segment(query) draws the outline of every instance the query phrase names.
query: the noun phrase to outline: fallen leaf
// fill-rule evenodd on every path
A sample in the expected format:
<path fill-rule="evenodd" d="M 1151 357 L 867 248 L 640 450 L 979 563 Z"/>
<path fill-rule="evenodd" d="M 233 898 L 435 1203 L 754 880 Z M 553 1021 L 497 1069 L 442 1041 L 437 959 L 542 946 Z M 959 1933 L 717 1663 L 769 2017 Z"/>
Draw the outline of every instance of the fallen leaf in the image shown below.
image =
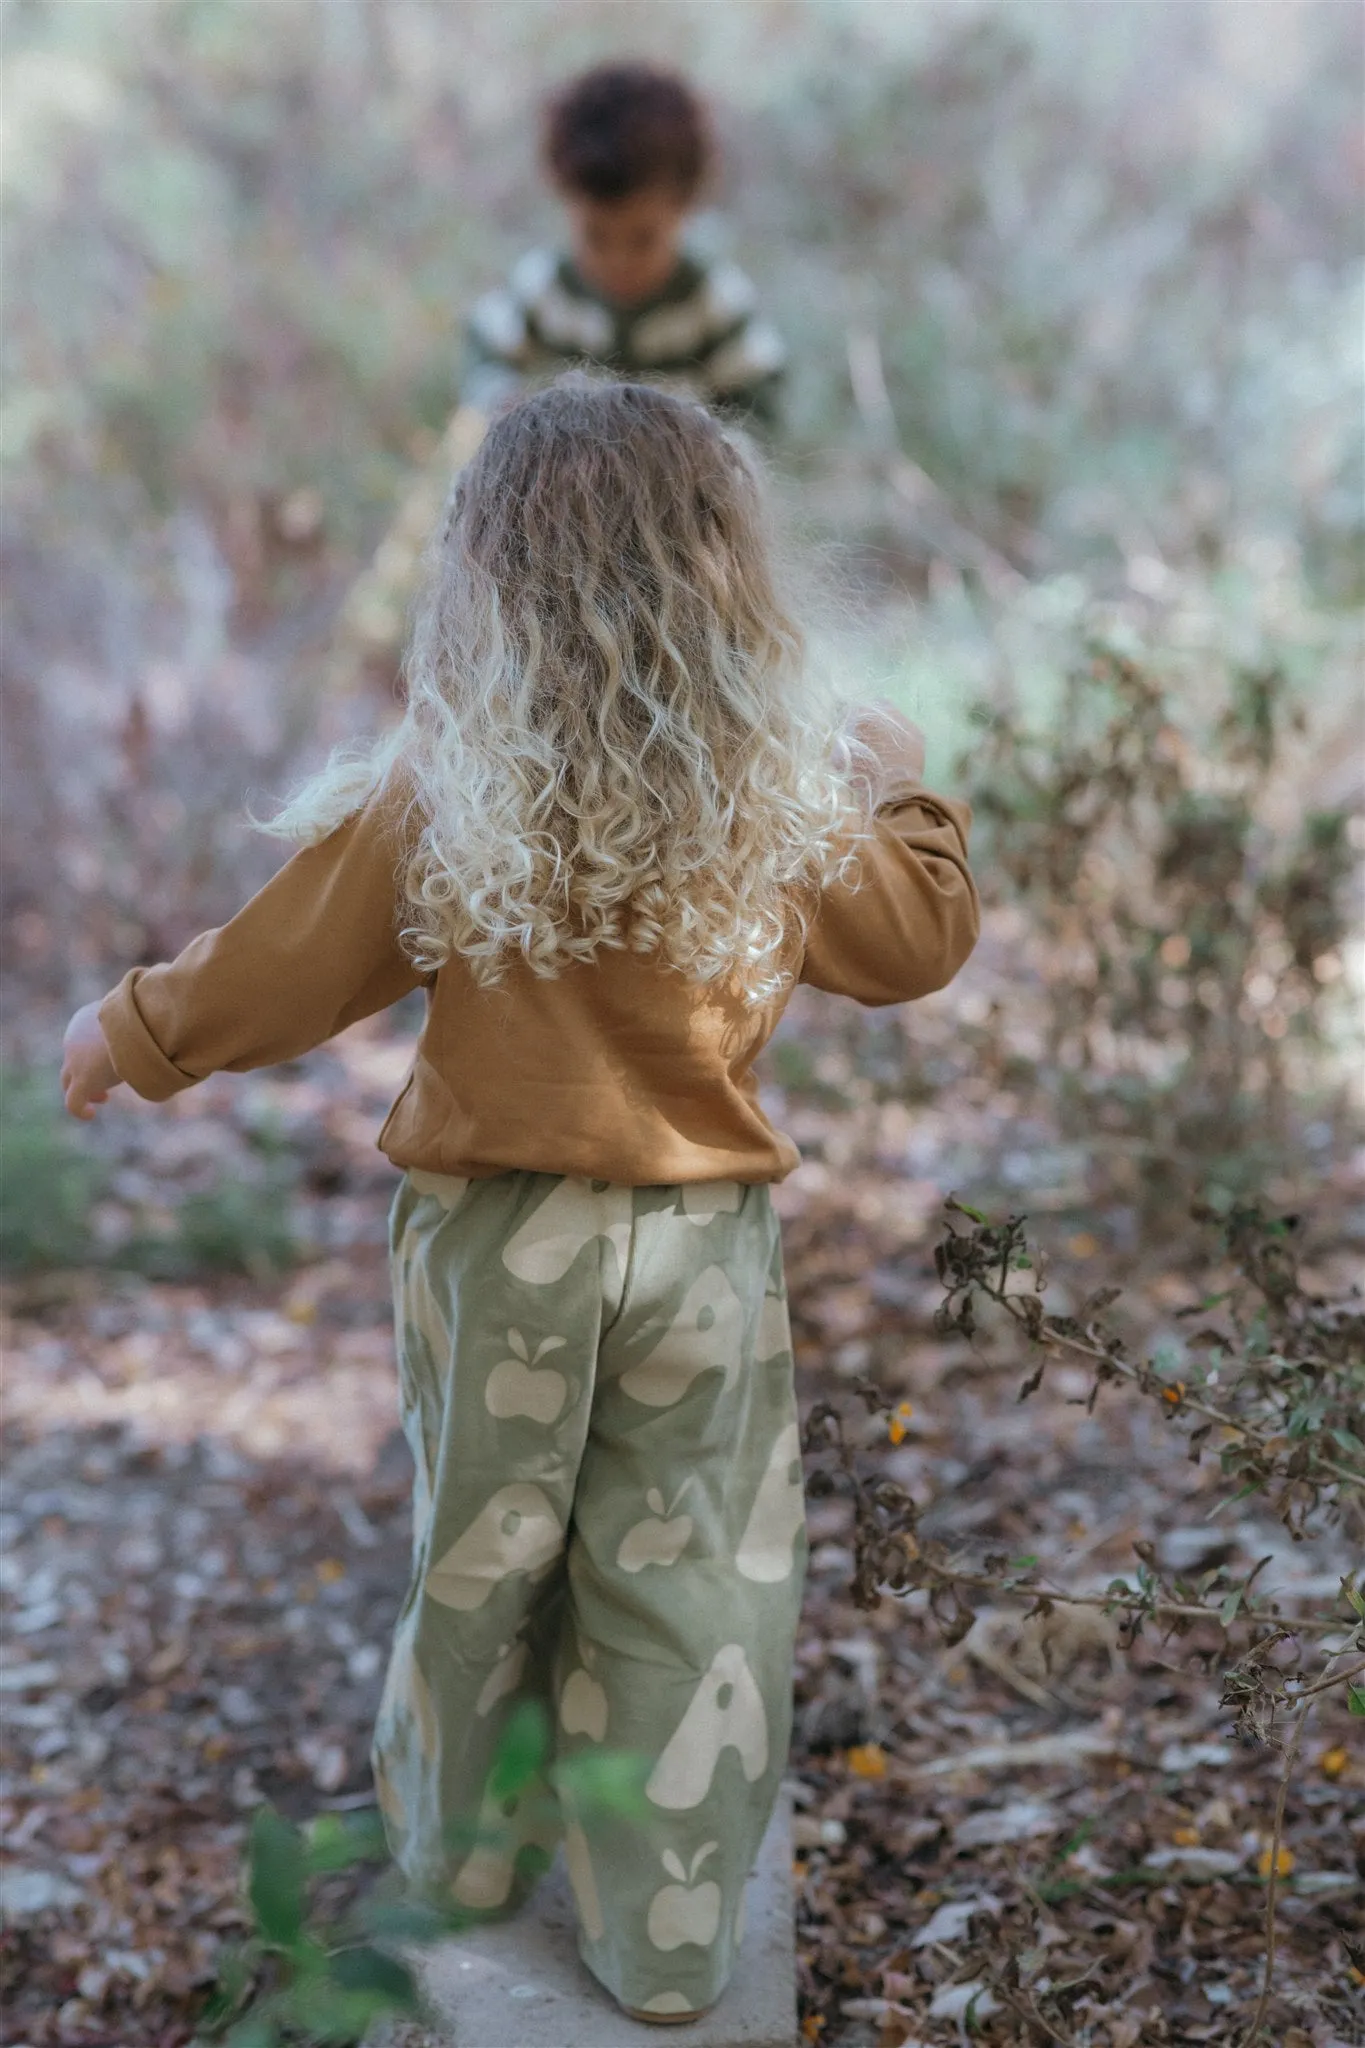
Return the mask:
<path fill-rule="evenodd" d="M 848 1768 L 855 1776 L 865 1779 L 880 1779 L 886 1775 L 887 1765 L 885 1753 L 878 1744 L 868 1743 L 849 1748 L 846 1757 Z"/>
<path fill-rule="evenodd" d="M 973 2020 L 982 2019 L 999 2010 L 999 2002 L 980 1979 L 969 1983 L 943 1986 L 934 1995 L 929 2008 L 930 2016 L 936 2018 L 965 2019 L 969 2014 Z"/>
<path fill-rule="evenodd" d="M 959 1848 L 1009 1843 L 1033 1839 L 1057 1832 L 1062 1823 L 1052 1805 L 1039 1801 L 1024 1800 L 971 1814 L 958 1825 L 953 1834 L 954 1845 Z"/>
<path fill-rule="evenodd" d="M 0 1871 L 0 1924 L 14 1924 L 35 1918 L 49 1911 L 62 1910 L 82 1903 L 85 1895 L 81 1890 L 59 1875 L 43 1869 L 9 1866 Z"/>
<path fill-rule="evenodd" d="M 1230 1875 L 1242 1866 L 1243 1858 L 1239 1853 L 1191 1846 L 1162 1849 L 1150 1852 L 1144 1859 L 1147 1867 L 1158 1870 L 1171 1869 L 1189 1876 L 1210 1878 Z"/>
<path fill-rule="evenodd" d="M 1067 1733 L 992 1743 L 954 1753 L 911 1768 L 906 1775 L 915 1780 L 962 1773 L 1030 1767 L 1069 1762 L 1076 1757 L 1111 1756 L 1122 1747 L 1116 1730 L 1105 1725 Z M 954 1667 L 944 1674 L 955 1683 L 966 1675 L 963 1667 Z"/>
<path fill-rule="evenodd" d="M 1202 1767 L 1220 1768 L 1233 1761 L 1235 1752 L 1228 1744 L 1216 1742 L 1186 1744 L 1172 1743 L 1165 1746 L 1158 1757 L 1159 1768 L 1165 1773 L 1183 1774 Z"/>
<path fill-rule="evenodd" d="M 1001 1901 L 992 1894 L 982 1893 L 941 1904 L 929 1920 L 912 1938 L 910 1946 L 916 1949 L 939 1943 L 947 1945 L 959 1940 L 967 1931 L 974 1916 L 985 1914 L 994 1915 L 1001 1911 Z"/>

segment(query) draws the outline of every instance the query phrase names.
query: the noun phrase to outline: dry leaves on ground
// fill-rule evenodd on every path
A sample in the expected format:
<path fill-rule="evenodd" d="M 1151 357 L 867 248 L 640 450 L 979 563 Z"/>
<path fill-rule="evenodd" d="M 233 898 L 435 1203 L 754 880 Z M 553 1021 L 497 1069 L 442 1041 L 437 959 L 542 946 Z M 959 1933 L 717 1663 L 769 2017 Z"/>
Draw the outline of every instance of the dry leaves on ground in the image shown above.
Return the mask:
<path fill-rule="evenodd" d="M 184 2047 L 223 1939 L 240 1928 L 239 1862 L 246 1818 L 262 1797 L 293 1814 L 369 1803 L 366 1745 L 407 1562 L 407 1453 L 395 1436 L 382 1225 L 389 1178 L 368 1145 L 397 1054 L 383 1034 L 363 1030 L 271 1087 L 282 1115 L 297 1084 L 329 1173 L 301 1197 L 314 1252 L 284 1279 L 172 1285 L 102 1279 L 10 1291 L 8 1477 L 3 1513 L 4 1932 L 0 1940 L 6 2043 Z M 850 1600 L 847 1505 L 810 1502 L 811 1568 L 798 1663 L 795 1736 L 797 1905 L 803 2038 L 836 2048 L 1057 2041 L 1097 2048 L 1238 2040 L 1259 1984 L 1266 1847 L 1278 1757 L 1234 1740 L 1202 1661 L 1217 1644 L 1144 1638 L 1125 1656 L 1103 1616 L 982 1611 L 961 1641 L 945 1649 L 916 1596 L 861 1613 Z M 1170 1563 L 1247 1566 L 1269 1550 L 1271 1575 L 1331 1592 L 1344 1562 L 1331 1543 L 1295 1547 L 1246 1503 L 1211 1520 L 1208 1470 L 1180 1460 L 1143 1405 L 1112 1396 L 1091 1416 L 1064 1366 L 1025 1410 L 1015 1404 L 1016 1362 L 957 1350 L 931 1334 L 934 1170 L 924 1129 L 891 1156 L 886 1118 L 850 1138 L 848 1107 L 797 1107 L 813 1157 L 782 1189 L 802 1401 L 834 1396 L 868 1370 L 907 1402 L 898 1443 L 870 1417 L 863 1453 L 933 1506 L 925 1525 L 1009 1555 L 1038 1554 L 1087 1583 L 1130 1567 L 1133 1538 L 1154 1529 Z M 1272 2041 L 1296 2048 L 1343 2048 L 1362 2040 L 1358 1883 L 1365 1852 L 1365 1758 L 1342 1709 L 1325 1705 L 1291 1792 Z M 1359 1196 L 1343 1181 L 1317 1224 L 1322 1261 L 1359 1257 Z M 1185 1303 L 1178 1273 L 1127 1280 L 1155 1323 Z M 229 1086 L 185 1103 L 171 1129 L 232 1111 Z M 1100 1254 L 1093 1236 L 1073 1253 L 1089 1286 Z M 145 1122 L 149 1160 L 168 1127 Z"/>

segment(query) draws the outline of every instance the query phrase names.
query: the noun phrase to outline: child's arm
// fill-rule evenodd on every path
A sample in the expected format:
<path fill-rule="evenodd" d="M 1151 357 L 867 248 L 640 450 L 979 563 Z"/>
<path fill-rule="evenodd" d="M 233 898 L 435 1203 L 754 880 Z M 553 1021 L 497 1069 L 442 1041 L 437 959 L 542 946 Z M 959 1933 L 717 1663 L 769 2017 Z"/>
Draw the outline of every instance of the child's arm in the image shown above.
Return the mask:
<path fill-rule="evenodd" d="M 889 706 L 860 718 L 855 737 L 875 756 L 875 816 L 872 842 L 859 849 L 856 877 L 825 890 L 808 932 L 801 981 L 873 1006 L 914 999 L 947 985 L 971 953 L 979 934 L 979 899 L 966 862 L 970 806 L 932 794 L 919 786 L 924 757 L 922 736 Z"/>
<path fill-rule="evenodd" d="M 97 1003 L 89 1003 L 75 1013 L 67 1027 L 63 1042 L 63 1062 L 60 1078 L 66 1108 L 71 1115 L 83 1121 L 92 1120 L 96 1106 L 104 1103 L 120 1079 L 109 1055 L 108 1046 L 99 1023 Z"/>
<path fill-rule="evenodd" d="M 199 936 L 172 963 L 131 971 L 97 1008 L 97 1027 L 107 1052 L 101 1062 L 90 1006 L 71 1021 L 63 1083 L 71 1113 L 82 1117 L 121 1079 L 147 1100 L 162 1101 L 218 1070 L 239 1071 L 295 1058 L 356 1020 L 389 1006 L 427 979 L 407 958 L 398 943 L 403 804 L 392 792 L 380 792 L 321 843 L 297 853 L 229 924 Z"/>
<path fill-rule="evenodd" d="M 544 368 L 544 351 L 538 348 L 530 315 L 532 301 L 553 280 L 554 260 L 541 251 L 531 251 L 517 263 L 507 284 L 483 294 L 471 308 L 464 329 L 464 366 L 461 384 L 461 402 L 491 417 L 524 393 L 537 367 Z"/>
<path fill-rule="evenodd" d="M 720 345 L 706 363 L 707 384 L 713 405 L 718 412 L 771 430 L 780 423 L 780 397 L 786 369 L 786 348 L 770 323 L 756 319 L 747 322 L 743 331 Z"/>
<path fill-rule="evenodd" d="M 707 397 L 716 410 L 750 424 L 772 429 L 779 424 L 779 399 L 787 365 L 787 349 L 775 326 L 759 312 L 754 288 L 749 278 L 732 263 L 716 265 L 708 275 L 704 302 L 714 327 L 703 346 L 700 359 Z"/>

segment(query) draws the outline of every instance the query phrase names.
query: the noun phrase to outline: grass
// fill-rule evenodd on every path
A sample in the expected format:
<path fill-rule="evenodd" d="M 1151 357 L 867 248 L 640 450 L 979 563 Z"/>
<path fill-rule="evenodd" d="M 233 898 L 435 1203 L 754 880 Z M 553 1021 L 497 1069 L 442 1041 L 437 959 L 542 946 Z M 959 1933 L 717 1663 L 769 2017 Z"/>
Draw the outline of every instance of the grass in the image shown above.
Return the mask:
<path fill-rule="evenodd" d="M 187 1193 L 169 1209 L 167 1226 L 156 1227 L 134 1212 L 130 1234 L 113 1244 L 100 1226 L 100 1210 L 113 1198 L 111 1162 L 81 1137 L 65 1117 L 54 1073 L 46 1069 L 9 1067 L 0 1074 L 0 1141 L 5 1159 L 0 1182 L 0 1273 L 14 1277 L 92 1266 L 131 1271 L 156 1279 L 183 1279 L 206 1273 L 245 1273 L 258 1280 L 288 1269 L 299 1255 L 290 1215 L 293 1177 L 277 1144 L 265 1133 L 252 1142 L 261 1164 L 249 1179 L 224 1173 L 211 1187 Z"/>
<path fill-rule="evenodd" d="M 20 1274 L 89 1263 L 92 1246 L 91 1216 L 106 1187 L 107 1171 L 103 1164 L 77 1145 L 74 1132 L 65 1124 L 52 1075 L 44 1072 L 9 1069 L 0 1077 L 0 1137 L 3 1141 L 4 1165 L 0 1178 L 0 1272 Z"/>

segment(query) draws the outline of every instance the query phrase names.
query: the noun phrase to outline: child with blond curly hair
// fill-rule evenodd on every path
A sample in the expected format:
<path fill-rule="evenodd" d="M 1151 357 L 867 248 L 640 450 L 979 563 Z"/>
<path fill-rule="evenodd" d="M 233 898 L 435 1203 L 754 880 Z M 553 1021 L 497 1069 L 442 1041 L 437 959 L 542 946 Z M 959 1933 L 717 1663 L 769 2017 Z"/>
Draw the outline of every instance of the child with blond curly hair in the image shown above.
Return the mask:
<path fill-rule="evenodd" d="M 768 1190 L 799 1157 L 761 1108 L 753 1066 L 798 981 L 878 1006 L 918 997 L 947 983 L 974 945 L 979 907 L 966 864 L 967 809 L 922 788 L 920 736 L 893 712 L 851 714 L 815 681 L 778 581 L 755 461 L 700 405 L 645 385 L 572 381 L 521 401 L 494 421 L 433 539 L 409 657 L 406 715 L 364 758 L 338 757 L 275 821 L 304 846 L 237 916 L 165 965 L 137 969 L 69 1026 L 63 1078 L 69 1110 L 86 1117 L 119 1081 L 157 1102 L 211 1074 L 290 1059 L 420 987 L 428 1009 L 411 1071 L 379 1138 L 401 1176 L 391 1221 L 401 1412 L 416 1464 L 413 1577 L 398 1620 L 373 1751 L 378 1793 L 395 1856 L 414 1888 L 490 1914 L 516 1910 L 554 1847 L 541 1818 L 495 1809 L 487 1785 L 502 1729 L 522 1701 L 543 1702 L 561 1759 L 603 1745 L 647 1758 L 643 1820 L 558 1809 L 584 1961 L 613 1998 L 640 2020 L 685 2021 L 714 2003 L 736 1965 L 745 1881 L 774 1805 L 789 1743 L 793 1654 L 806 1559 L 801 1463 L 780 1240 Z"/>

